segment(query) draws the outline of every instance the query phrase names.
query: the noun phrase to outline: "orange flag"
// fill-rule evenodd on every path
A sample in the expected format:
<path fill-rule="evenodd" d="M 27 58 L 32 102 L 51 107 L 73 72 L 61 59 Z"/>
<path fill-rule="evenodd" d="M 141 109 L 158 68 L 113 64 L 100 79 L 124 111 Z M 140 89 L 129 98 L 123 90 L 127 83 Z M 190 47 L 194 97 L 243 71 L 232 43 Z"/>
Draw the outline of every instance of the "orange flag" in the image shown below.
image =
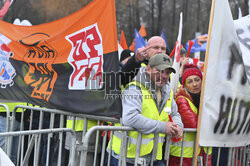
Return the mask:
<path fill-rule="evenodd" d="M 131 51 L 135 51 L 135 39 L 133 39 L 133 41 L 131 45 L 130 44 L 129 48 Z"/>
<path fill-rule="evenodd" d="M 111 98 L 104 98 L 108 95 L 112 95 L 119 92 L 113 90 L 120 86 L 114 80 L 111 84 L 115 87 L 110 88 L 111 77 L 112 75 L 106 73 L 119 71 L 118 55 L 117 57 L 118 48 L 115 9 L 115 0 L 96 0 L 91 2 L 88 6 L 69 16 L 49 23 L 33 26 L 19 26 L 4 22 L 0 20 L 0 77 L 0 98 L 17 101 L 27 102 L 33 104 L 49 108 L 55 108 L 73 112 L 77 112 L 95 115 L 121 117 L 121 110 L 116 111 L 120 104 Z M 106 83 L 108 79 L 110 82 Z"/>
<path fill-rule="evenodd" d="M 123 49 L 128 49 L 128 48 L 125 36 L 123 29 L 121 32 L 120 44 Z"/>
<path fill-rule="evenodd" d="M 145 25 L 142 25 L 139 31 L 139 33 L 142 37 L 146 37 L 147 35 L 146 30 L 144 26 Z"/>

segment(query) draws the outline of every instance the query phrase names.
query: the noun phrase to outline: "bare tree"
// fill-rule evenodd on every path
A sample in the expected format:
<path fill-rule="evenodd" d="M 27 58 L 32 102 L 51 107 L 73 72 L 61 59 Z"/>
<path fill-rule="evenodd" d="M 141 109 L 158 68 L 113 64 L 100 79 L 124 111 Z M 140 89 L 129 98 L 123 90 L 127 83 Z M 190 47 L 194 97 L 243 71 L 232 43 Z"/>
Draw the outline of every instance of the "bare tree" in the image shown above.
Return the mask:
<path fill-rule="evenodd" d="M 41 1 L 33 0 L 17 0 L 15 1 L 14 1 L 7 13 L 4 17 L 4 20 L 8 22 L 13 23 L 14 19 L 16 18 L 23 19 L 27 19 L 34 25 L 53 21 L 67 16 L 79 10 L 92 1 L 90 0 L 70 0 L 72 1 L 64 0 L 45 0 Z"/>
<path fill-rule="evenodd" d="M 124 30 L 128 45 L 134 40 L 134 28 L 139 29 L 143 24 L 147 31 L 147 39 L 154 35 L 160 35 L 161 28 L 165 30 L 170 49 L 173 49 L 178 34 L 179 18 L 180 12 L 183 12 L 183 21 L 182 44 L 184 45 L 189 40 L 194 38 L 195 32 L 208 33 L 209 19 L 211 7 L 211 0 L 198 0 L 194 1 L 182 0 L 115 0 L 116 4 L 116 14 L 118 38 L 119 38 L 121 30 Z M 79 10 L 91 2 L 93 0 L 44 0 L 40 1 L 36 0 L 15 0 L 13 3 L 8 12 L 4 18 L 5 21 L 12 23 L 15 18 L 26 19 L 30 20 L 33 25 L 49 22 L 62 18 Z M 248 14 L 248 0 L 229 0 L 232 13 L 234 19 L 238 19 L 238 9 L 240 8 L 243 16 Z M 0 0 L 0 6 L 3 6 L 5 0 Z"/>
<path fill-rule="evenodd" d="M 199 21 L 200 23 L 200 0 L 197 0 L 197 22 L 196 31 L 199 32 L 200 32 Z"/>
<path fill-rule="evenodd" d="M 248 15 L 249 14 L 249 10 L 248 1 L 250 0 L 243 0 L 240 4 L 240 8 L 241 6 L 243 16 Z"/>
<path fill-rule="evenodd" d="M 158 21 L 157 19 L 158 23 L 157 21 L 156 35 L 157 33 L 159 35 L 162 28 L 162 12 L 163 0 L 157 0 L 158 14 Z"/>

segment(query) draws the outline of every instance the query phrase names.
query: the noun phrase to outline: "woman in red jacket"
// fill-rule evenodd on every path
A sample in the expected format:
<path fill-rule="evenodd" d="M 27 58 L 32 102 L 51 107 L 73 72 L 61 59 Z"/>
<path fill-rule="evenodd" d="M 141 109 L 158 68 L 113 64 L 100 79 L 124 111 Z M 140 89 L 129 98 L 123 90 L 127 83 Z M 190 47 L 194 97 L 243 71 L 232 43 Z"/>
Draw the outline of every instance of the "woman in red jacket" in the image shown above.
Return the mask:
<path fill-rule="evenodd" d="M 186 64 L 183 68 L 182 82 L 182 86 L 176 96 L 176 102 L 178 106 L 178 112 L 180 113 L 184 127 L 185 128 L 197 128 L 198 116 L 198 112 L 200 101 L 200 96 L 202 81 L 202 74 L 198 67 L 196 65 L 192 64 Z M 187 133 L 185 137 L 185 141 L 186 147 L 184 147 L 183 159 L 183 163 L 182 166 L 191 166 L 192 164 L 193 152 L 193 143 L 196 136 L 195 133 Z M 173 145 L 171 145 L 170 154 L 170 158 L 169 165 L 172 166 L 179 166 L 180 164 L 181 149 L 180 145 L 173 143 Z M 203 147 L 199 148 L 199 156 L 203 156 L 203 163 L 205 166 L 207 148 L 201 148 Z M 211 150 L 209 150 L 208 164 L 206 165 L 211 166 Z"/>

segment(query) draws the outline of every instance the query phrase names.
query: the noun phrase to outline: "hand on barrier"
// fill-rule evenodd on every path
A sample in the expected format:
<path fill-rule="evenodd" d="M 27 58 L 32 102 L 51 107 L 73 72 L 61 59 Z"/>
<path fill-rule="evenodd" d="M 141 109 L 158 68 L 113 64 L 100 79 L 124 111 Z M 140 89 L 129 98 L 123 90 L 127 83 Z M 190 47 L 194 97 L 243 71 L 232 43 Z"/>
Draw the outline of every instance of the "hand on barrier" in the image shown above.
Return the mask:
<path fill-rule="evenodd" d="M 174 142 L 177 142 L 181 140 L 182 138 L 182 128 L 178 125 L 174 123 L 172 118 L 170 114 L 171 114 L 171 109 L 167 107 L 167 108 L 164 109 L 164 111 L 168 114 L 169 120 L 169 122 L 166 122 L 166 134 L 170 134 L 168 133 L 169 131 L 167 130 L 171 130 L 170 131 L 171 140 Z M 169 128 L 168 126 L 169 124 Z"/>
<path fill-rule="evenodd" d="M 169 136 L 173 137 L 171 136 L 175 134 L 174 128 L 176 127 L 173 125 L 176 125 L 172 122 L 165 122 L 166 126 L 166 134 L 171 135 Z"/>
<path fill-rule="evenodd" d="M 182 138 L 182 130 L 180 126 L 176 124 L 172 125 L 174 126 L 173 129 L 174 133 L 171 135 L 171 139 L 173 142 L 177 142 L 181 140 Z M 168 117 L 169 115 L 169 121 L 172 122 L 173 122 L 171 115 L 169 113 Z"/>

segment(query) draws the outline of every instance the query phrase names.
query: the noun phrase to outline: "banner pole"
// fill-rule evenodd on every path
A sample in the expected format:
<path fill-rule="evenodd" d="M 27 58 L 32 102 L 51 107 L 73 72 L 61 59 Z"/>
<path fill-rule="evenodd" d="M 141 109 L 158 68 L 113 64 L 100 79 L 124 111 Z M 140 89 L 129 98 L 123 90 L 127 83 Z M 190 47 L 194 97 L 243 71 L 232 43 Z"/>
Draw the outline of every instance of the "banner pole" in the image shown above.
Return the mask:
<path fill-rule="evenodd" d="M 200 132 L 201 123 L 202 113 L 202 109 L 204 96 L 205 82 L 207 67 L 209 52 L 210 43 L 212 27 L 214 15 L 214 10 L 215 0 L 212 0 L 211 10 L 210 15 L 209 27 L 208 36 L 207 46 L 206 50 L 204 66 L 204 71 L 202 84 L 201 93 L 200 103 L 198 117 L 197 129 L 196 140 L 194 152 L 195 156 L 194 155 L 194 160 L 193 165 L 195 166 L 197 165 L 198 153 L 199 144 Z"/>

